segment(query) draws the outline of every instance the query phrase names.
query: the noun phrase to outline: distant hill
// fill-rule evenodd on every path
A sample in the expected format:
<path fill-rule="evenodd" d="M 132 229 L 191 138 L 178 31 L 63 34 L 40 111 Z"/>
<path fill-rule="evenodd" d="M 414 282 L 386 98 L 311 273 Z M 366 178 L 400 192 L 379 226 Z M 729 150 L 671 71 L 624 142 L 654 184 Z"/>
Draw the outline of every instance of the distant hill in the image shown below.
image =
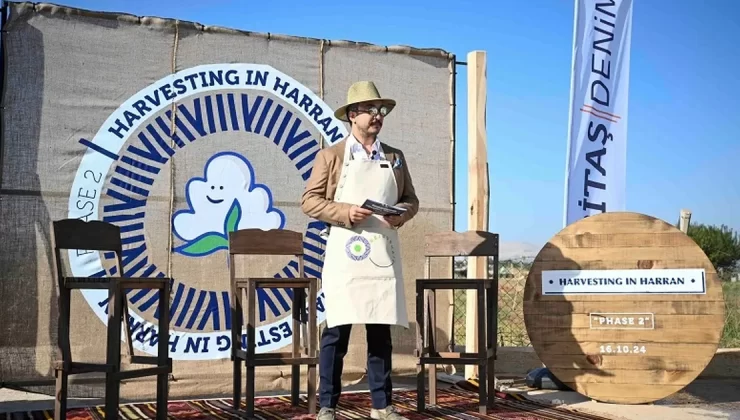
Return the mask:
<path fill-rule="evenodd" d="M 499 260 L 507 260 L 511 259 L 524 260 L 533 260 L 540 251 L 542 246 L 524 242 L 513 242 L 503 241 L 500 243 Z"/>
<path fill-rule="evenodd" d="M 531 263 L 539 252 L 541 247 L 530 243 L 522 242 L 507 242 L 505 241 L 500 243 L 499 261 L 515 260 L 516 262 Z M 463 274 L 467 264 L 466 258 L 462 257 L 454 257 L 457 274 Z"/>

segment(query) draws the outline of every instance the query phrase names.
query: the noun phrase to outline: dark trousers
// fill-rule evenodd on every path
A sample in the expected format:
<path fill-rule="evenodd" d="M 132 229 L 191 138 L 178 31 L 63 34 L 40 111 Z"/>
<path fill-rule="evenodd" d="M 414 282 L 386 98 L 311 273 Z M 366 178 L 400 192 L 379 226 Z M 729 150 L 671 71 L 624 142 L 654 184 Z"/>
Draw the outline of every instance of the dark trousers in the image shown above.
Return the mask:
<path fill-rule="evenodd" d="M 320 345 L 319 363 L 320 379 L 319 399 L 321 407 L 336 408 L 341 392 L 341 378 L 343 367 L 343 360 L 347 352 L 352 325 L 343 325 L 323 330 Z M 373 408 L 382 409 L 390 405 L 392 388 L 391 377 L 391 367 L 392 345 L 389 325 L 382 325 L 366 324 L 368 354 L 367 358 L 368 380 L 372 400 Z"/>

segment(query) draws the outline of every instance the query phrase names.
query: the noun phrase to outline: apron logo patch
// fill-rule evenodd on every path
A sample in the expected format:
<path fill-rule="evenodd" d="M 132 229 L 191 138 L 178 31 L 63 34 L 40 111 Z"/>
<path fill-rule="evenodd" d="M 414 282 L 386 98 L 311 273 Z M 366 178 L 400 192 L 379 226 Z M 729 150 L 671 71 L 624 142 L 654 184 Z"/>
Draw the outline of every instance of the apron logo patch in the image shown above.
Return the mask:
<path fill-rule="evenodd" d="M 350 237 L 346 244 L 345 249 L 347 256 L 351 259 L 355 261 L 360 261 L 366 259 L 369 255 L 371 246 L 369 241 L 365 238 L 359 235 L 355 235 Z"/>

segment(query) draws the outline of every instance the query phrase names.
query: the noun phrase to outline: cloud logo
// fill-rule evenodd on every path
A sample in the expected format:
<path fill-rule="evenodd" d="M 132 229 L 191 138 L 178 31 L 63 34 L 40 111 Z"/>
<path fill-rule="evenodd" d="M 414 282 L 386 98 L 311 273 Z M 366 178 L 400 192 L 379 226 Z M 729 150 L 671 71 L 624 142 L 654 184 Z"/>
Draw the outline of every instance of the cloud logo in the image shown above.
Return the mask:
<path fill-rule="evenodd" d="M 183 255 L 199 257 L 206 256 L 222 249 L 228 249 L 228 233 L 240 229 L 259 228 L 264 230 L 284 228 L 285 218 L 283 213 L 272 206 L 272 195 L 267 186 L 255 183 L 254 168 L 245 157 L 233 152 L 221 152 L 212 156 L 205 164 L 204 176 L 191 178 L 186 185 L 186 197 L 188 208 L 174 213 L 172 221 L 174 235 L 185 243 L 173 250 Z"/>

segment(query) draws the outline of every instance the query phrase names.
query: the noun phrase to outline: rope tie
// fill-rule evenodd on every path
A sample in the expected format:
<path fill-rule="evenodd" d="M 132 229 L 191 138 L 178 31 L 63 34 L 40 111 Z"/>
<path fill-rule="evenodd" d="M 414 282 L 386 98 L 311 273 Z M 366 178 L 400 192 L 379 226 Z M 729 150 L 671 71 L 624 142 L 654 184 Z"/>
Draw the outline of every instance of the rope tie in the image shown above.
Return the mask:
<path fill-rule="evenodd" d="M 322 39 L 320 42 L 320 48 L 319 55 L 320 53 L 319 62 L 319 95 L 322 100 L 324 99 L 324 76 L 325 78 L 324 71 L 324 62 L 325 40 Z M 319 145 L 320 149 L 324 149 L 324 137 L 323 133 L 320 133 Z"/>
<path fill-rule="evenodd" d="M 172 220 L 174 209 L 175 181 L 174 160 L 170 160 L 170 174 L 169 211 L 169 216 L 168 220 Z M 174 74 L 176 72 L 177 64 L 176 60 L 179 41 L 179 20 L 175 20 L 175 31 L 172 54 L 171 65 L 171 73 Z M 172 254 L 173 240 L 172 223 L 168 223 L 169 236 L 168 237 L 168 261 L 167 276 L 172 277 Z M 176 130 L 177 112 L 176 101 L 173 101 L 171 105 L 171 109 L 172 121 L 170 131 L 171 146 L 174 150 L 175 146 L 174 138 L 176 135 Z"/>

